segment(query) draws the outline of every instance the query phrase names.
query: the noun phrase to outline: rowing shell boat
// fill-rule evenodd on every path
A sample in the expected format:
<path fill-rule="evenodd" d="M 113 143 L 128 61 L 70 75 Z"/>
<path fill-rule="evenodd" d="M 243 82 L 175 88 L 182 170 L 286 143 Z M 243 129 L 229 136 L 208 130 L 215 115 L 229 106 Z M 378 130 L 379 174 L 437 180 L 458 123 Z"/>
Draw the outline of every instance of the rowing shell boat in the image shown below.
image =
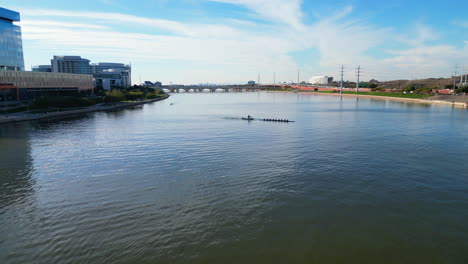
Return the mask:
<path fill-rule="evenodd" d="M 284 119 L 255 119 L 251 117 L 242 117 L 242 120 L 252 121 L 255 120 L 267 122 L 281 122 L 286 123 L 295 122 L 295 121 Z"/>
<path fill-rule="evenodd" d="M 261 121 L 270 122 L 281 122 L 285 123 L 294 122 L 296 121 L 281 119 L 260 119 Z"/>

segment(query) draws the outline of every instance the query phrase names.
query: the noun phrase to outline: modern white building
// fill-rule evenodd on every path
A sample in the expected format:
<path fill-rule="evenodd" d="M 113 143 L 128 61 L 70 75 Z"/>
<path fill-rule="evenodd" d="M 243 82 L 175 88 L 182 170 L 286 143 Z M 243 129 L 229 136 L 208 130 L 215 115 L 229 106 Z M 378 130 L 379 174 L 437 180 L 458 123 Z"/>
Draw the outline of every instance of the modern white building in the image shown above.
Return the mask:
<path fill-rule="evenodd" d="M 110 63 L 102 62 L 95 64 L 91 64 L 91 69 L 94 79 L 95 86 L 102 86 L 106 90 L 110 90 L 112 87 L 119 86 L 127 88 L 131 86 L 131 66 L 120 63 Z"/>
<path fill-rule="evenodd" d="M 325 76 L 315 76 L 311 78 L 310 77 L 309 83 L 314 84 L 322 85 L 326 85 L 332 83 L 333 81 L 333 77 Z"/>

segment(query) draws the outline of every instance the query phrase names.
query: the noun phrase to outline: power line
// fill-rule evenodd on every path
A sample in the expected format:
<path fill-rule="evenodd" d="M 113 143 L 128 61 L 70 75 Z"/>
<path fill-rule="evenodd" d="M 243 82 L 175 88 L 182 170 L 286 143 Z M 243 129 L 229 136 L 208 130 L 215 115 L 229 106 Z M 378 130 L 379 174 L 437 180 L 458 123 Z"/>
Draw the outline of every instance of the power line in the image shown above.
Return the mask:
<path fill-rule="evenodd" d="M 298 92 L 300 77 L 300 69 L 298 69 L 298 76 L 297 87 L 296 92 Z"/>
<path fill-rule="evenodd" d="M 468 72 L 464 71 L 463 72 L 464 75 L 465 73 L 465 80 L 464 84 L 466 85 L 468 82 Z M 463 66 L 463 70 L 465 69 Z"/>
<path fill-rule="evenodd" d="M 357 75 L 356 89 L 356 93 L 360 92 L 359 91 L 359 87 L 360 71 L 360 65 L 356 68 L 357 71 L 357 73 L 356 77 Z"/>
<path fill-rule="evenodd" d="M 460 85 L 461 87 L 463 83 L 463 79 L 465 70 L 465 65 L 463 65 L 463 71 L 462 69 L 460 76 L 461 74 L 460 79 Z"/>
<path fill-rule="evenodd" d="M 340 94 L 342 94 L 343 86 L 343 81 L 344 69 L 344 65 L 341 65 L 340 70 L 341 74 L 340 89 Z"/>
<path fill-rule="evenodd" d="M 456 84 L 456 78 L 458 67 L 459 69 L 458 65 L 455 65 L 455 69 L 453 79 L 453 90 L 455 94 Z"/>

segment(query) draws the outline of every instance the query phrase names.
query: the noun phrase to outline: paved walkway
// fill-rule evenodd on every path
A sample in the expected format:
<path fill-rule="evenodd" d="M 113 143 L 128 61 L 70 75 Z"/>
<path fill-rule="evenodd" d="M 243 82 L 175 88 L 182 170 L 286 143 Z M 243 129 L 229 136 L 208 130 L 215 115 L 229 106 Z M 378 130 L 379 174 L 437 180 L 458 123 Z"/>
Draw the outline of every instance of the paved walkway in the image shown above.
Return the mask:
<path fill-rule="evenodd" d="M 468 103 L 468 96 L 466 95 L 437 95 L 429 97 L 428 97 L 423 100 L 438 101 L 457 102 L 464 103 Z"/>

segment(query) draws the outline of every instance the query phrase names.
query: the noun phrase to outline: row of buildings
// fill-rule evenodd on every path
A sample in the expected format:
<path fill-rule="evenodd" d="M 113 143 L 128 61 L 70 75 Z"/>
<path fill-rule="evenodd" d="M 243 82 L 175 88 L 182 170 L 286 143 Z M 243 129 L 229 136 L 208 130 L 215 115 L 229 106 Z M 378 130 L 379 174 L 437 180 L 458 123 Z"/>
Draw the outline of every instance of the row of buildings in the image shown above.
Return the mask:
<path fill-rule="evenodd" d="M 41 95 L 52 94 L 85 93 L 92 93 L 94 87 L 100 86 L 108 90 L 114 87 L 127 87 L 131 86 L 131 66 L 120 63 L 90 63 L 90 61 L 79 56 L 54 56 L 50 65 L 41 65 L 33 67 L 31 71 L 25 71 L 22 42 L 21 28 L 14 23 L 20 21 L 20 13 L 0 7 L 0 101 L 11 100 L 21 100 L 30 99 Z"/>
<path fill-rule="evenodd" d="M 107 90 L 117 86 L 124 87 L 126 88 L 131 86 L 131 66 L 121 63 L 110 63 L 106 62 L 94 63 L 90 63 L 90 60 L 76 56 L 54 56 L 50 65 L 40 65 L 31 67 L 33 72 L 54 72 L 59 73 L 82 74 L 88 74 L 93 75 L 94 85 L 96 87 L 100 86 Z"/>

